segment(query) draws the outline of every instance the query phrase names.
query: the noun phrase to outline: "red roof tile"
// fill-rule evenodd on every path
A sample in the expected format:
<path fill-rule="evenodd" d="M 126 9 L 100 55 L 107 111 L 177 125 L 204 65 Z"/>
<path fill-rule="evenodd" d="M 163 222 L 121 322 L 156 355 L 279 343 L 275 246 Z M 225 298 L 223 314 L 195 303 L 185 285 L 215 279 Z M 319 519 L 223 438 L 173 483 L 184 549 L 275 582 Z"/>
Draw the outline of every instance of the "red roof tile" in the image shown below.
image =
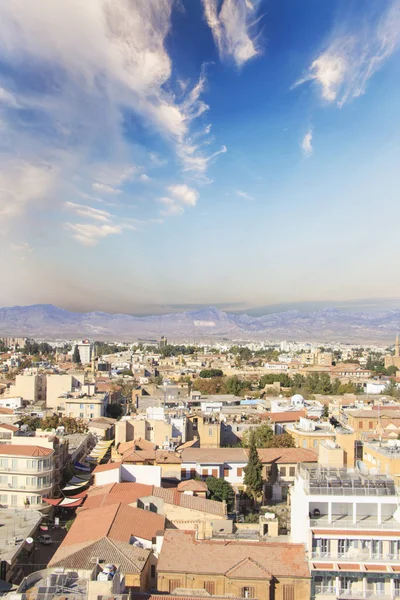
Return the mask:
<path fill-rule="evenodd" d="M 273 462 L 281 464 L 289 463 L 318 462 L 318 457 L 316 453 L 310 450 L 301 448 L 268 448 L 264 449 L 258 449 L 258 454 L 262 463 L 267 464 L 273 463 Z"/>
<path fill-rule="evenodd" d="M 21 456 L 48 456 L 53 453 L 53 449 L 47 448 L 42 447 L 37 445 L 35 446 L 19 445 L 16 444 L 8 445 L 5 444 L 0 446 L 0 455 Z"/>
<path fill-rule="evenodd" d="M 101 464 L 96 467 L 93 471 L 94 474 L 101 472 L 107 471 L 120 468 L 121 463 L 107 463 L 105 464 Z"/>

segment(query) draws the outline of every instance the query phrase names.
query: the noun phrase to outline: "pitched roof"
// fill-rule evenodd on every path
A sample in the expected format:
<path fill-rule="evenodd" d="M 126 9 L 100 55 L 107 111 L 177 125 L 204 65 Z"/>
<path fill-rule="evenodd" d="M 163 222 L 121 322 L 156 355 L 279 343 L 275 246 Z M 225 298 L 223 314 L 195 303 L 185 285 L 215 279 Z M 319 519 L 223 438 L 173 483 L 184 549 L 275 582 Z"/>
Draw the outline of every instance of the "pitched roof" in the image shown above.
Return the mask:
<path fill-rule="evenodd" d="M 316 453 L 310 450 L 301 448 L 266 448 L 264 449 L 258 449 L 258 454 L 262 463 L 267 464 L 273 463 L 273 462 L 281 464 L 289 463 L 314 462 L 318 462 L 318 457 Z"/>
<path fill-rule="evenodd" d="M 123 483 L 94 487 L 93 489 L 89 488 L 87 497 L 83 506 L 78 510 L 79 514 L 89 512 L 88 509 L 111 507 L 117 503 L 130 504 L 135 503 L 138 499 L 152 496 L 162 498 L 166 503 L 224 517 L 226 516 L 226 504 L 220 502 L 178 492 L 175 488 L 171 489 L 164 488 L 131 482 L 121 482 Z"/>
<path fill-rule="evenodd" d="M 199 439 L 194 439 L 183 443 L 177 448 L 177 452 L 180 452 L 185 449 L 188 448 L 195 446 L 199 447 Z"/>
<path fill-rule="evenodd" d="M 169 451 L 157 450 L 155 453 L 155 458 L 158 463 L 167 464 L 181 464 L 182 460 L 180 456 L 180 455 L 175 452 Z"/>
<path fill-rule="evenodd" d="M 37 445 L 35 446 L 30 446 L 13 444 L 11 445 L 2 444 L 0 447 L 0 455 L 23 456 L 34 456 L 32 457 L 48 456 L 54 453 L 53 449 L 47 448 L 42 447 Z"/>
<path fill-rule="evenodd" d="M 306 413 L 303 409 L 299 411 L 288 411 L 272 413 L 267 413 L 263 416 L 269 419 L 273 423 L 294 422 L 298 420 L 302 417 L 306 417 Z"/>
<path fill-rule="evenodd" d="M 310 578 L 309 569 L 304 546 L 300 544 L 273 542 L 231 542 L 211 540 L 197 541 L 193 532 L 167 529 L 164 535 L 164 540 L 158 563 L 158 572 L 213 574 L 235 577 L 240 575 L 249 579 L 256 578 L 266 578 L 268 573 L 279 578 L 284 576 Z"/>
<path fill-rule="evenodd" d="M 73 546 L 80 543 L 94 541 L 106 537 L 118 541 L 129 543 L 132 536 L 150 540 L 155 537 L 158 530 L 164 529 L 165 523 L 165 518 L 161 515 L 125 504 L 119 503 L 83 511 L 78 513 L 77 517 L 62 544 L 64 546 Z"/>
<path fill-rule="evenodd" d="M 219 464 L 227 462 L 240 462 L 247 463 L 247 454 L 243 448 L 217 448 L 213 449 L 207 448 L 186 448 L 181 452 L 182 462 L 187 463 L 205 462 Z"/>
<path fill-rule="evenodd" d="M 182 481 L 178 484 L 177 489 L 180 492 L 188 491 L 199 492 L 204 492 L 208 491 L 208 487 L 206 483 L 206 482 L 200 480 L 188 479 L 190 480 Z"/>
<path fill-rule="evenodd" d="M 74 569 L 93 569 L 92 557 L 97 557 L 106 564 L 118 564 L 122 573 L 127 574 L 131 574 L 140 573 L 145 566 L 151 551 L 127 543 L 103 538 L 91 544 L 85 543 L 66 548 L 62 544 L 49 562 L 49 566 L 54 567 L 64 567 Z"/>
<path fill-rule="evenodd" d="M 0 423 L 0 429 L 5 429 L 10 431 L 15 432 L 19 430 L 16 426 L 4 423 Z"/>

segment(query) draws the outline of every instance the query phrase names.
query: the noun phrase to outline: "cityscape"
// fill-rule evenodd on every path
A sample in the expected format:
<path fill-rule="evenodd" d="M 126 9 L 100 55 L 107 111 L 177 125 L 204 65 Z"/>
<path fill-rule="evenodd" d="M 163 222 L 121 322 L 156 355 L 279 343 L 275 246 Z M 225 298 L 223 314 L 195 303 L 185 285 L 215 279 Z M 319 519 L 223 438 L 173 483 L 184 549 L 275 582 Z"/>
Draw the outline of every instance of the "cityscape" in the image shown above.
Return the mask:
<path fill-rule="evenodd" d="M 400 286 L 395 260 L 399 254 L 400 0 L 89 0 L 0 0 L 0 244 L 2 271 L 0 290 L 0 600 L 400 600 Z"/>

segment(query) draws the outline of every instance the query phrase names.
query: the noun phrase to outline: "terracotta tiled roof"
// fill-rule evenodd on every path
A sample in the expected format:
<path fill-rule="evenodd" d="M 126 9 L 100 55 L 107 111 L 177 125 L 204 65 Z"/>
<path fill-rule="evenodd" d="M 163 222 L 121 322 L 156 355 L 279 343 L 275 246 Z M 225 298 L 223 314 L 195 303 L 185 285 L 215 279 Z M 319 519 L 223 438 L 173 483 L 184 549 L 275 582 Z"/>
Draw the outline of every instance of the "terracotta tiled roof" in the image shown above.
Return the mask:
<path fill-rule="evenodd" d="M 157 450 L 155 453 L 155 458 L 157 462 L 157 463 L 164 464 L 181 464 L 182 460 L 179 454 L 175 453 L 176 452 Z"/>
<path fill-rule="evenodd" d="M 258 579 L 262 572 L 264 579 L 269 572 L 272 576 L 281 577 L 287 576 L 294 577 L 309 578 L 310 574 L 304 546 L 299 544 L 272 542 L 268 543 L 256 542 L 196 541 L 193 532 L 166 529 L 164 536 L 164 540 L 158 563 L 158 572 L 185 573 L 196 573 L 218 575 L 224 575 L 232 572 L 232 578 L 236 567 L 241 576 L 246 574 L 245 564 L 250 574 Z"/>
<path fill-rule="evenodd" d="M 307 413 L 303 410 L 299 411 L 289 411 L 273 413 L 267 413 L 265 416 L 273 423 L 294 422 L 300 419 L 300 417 L 305 417 Z"/>
<path fill-rule="evenodd" d="M 194 446 L 199 446 L 199 441 L 198 439 L 195 439 L 185 442 L 182 444 L 177 448 L 177 452 L 181 452 L 183 450 L 187 448 L 190 448 Z"/>
<path fill-rule="evenodd" d="M 169 489 L 132 482 L 121 482 L 123 483 L 102 486 L 98 486 L 92 489 L 90 487 L 85 502 L 78 512 L 84 513 L 91 509 L 103 507 L 111 507 L 117 503 L 130 504 L 135 503 L 138 499 L 152 496 L 162 498 L 166 503 L 174 505 L 224 517 L 226 516 L 226 506 L 224 503 L 195 496 L 180 493 L 175 488 Z"/>
<path fill-rule="evenodd" d="M 164 529 L 165 524 L 165 520 L 164 516 L 125 504 L 120 503 L 101 507 L 83 511 L 79 513 L 62 544 L 64 546 L 70 546 L 85 542 L 95 541 L 104 537 L 109 537 L 110 539 L 129 543 L 131 536 L 138 537 L 149 540 L 156 536 L 156 531 Z"/>
<path fill-rule="evenodd" d="M 218 464 L 221 464 L 225 462 L 240 462 L 247 463 L 247 454 L 243 448 L 217 448 L 213 449 L 205 448 L 186 448 L 181 452 L 182 462 L 187 463 L 206 462 Z"/>
<path fill-rule="evenodd" d="M 261 565 L 251 558 L 247 557 L 238 562 L 237 564 L 226 572 L 226 576 L 233 578 L 237 578 L 241 579 L 245 578 L 252 579 L 271 579 L 272 575 Z"/>
<path fill-rule="evenodd" d="M 48 456 L 52 454 L 53 450 L 49 448 L 45 448 L 40 446 L 29 446 L 13 444 L 14 445 L 7 445 L 5 444 L 0 446 L 0 455 L 21 456 L 32 456 L 36 457 L 44 456 Z"/>
<path fill-rule="evenodd" d="M 15 432 L 18 431 L 18 427 L 17 427 L 13 425 L 2 423 L 0 423 L 0 429 L 5 429 L 9 431 Z"/>
<path fill-rule="evenodd" d="M 61 545 L 49 563 L 50 567 L 63 567 L 71 569 L 77 569 L 92 570 L 94 566 L 90 559 L 97 557 L 106 564 L 117 564 L 123 574 L 133 574 L 140 573 L 146 565 L 148 558 L 150 554 L 150 550 L 143 549 L 125 542 L 114 541 L 107 538 L 103 538 L 91 544 L 76 545 L 69 548 L 65 548 Z"/>
<path fill-rule="evenodd" d="M 101 472 L 107 471 L 120 468 L 120 463 L 107 463 L 105 464 L 101 464 L 96 467 L 93 471 L 94 474 Z"/>
<path fill-rule="evenodd" d="M 188 491 L 199 492 L 204 492 L 208 491 L 208 489 L 207 484 L 203 481 L 191 479 L 190 479 L 186 481 L 182 481 L 178 484 L 177 489 L 180 492 Z"/>
<path fill-rule="evenodd" d="M 6 415 L 13 415 L 14 413 L 13 409 L 7 408 L 0 408 L 0 416 L 1 414 Z"/>
<path fill-rule="evenodd" d="M 281 464 L 291 464 L 305 462 L 318 462 L 318 457 L 316 453 L 310 450 L 299 448 L 267 448 L 263 449 L 258 449 L 258 454 L 261 461 L 264 464 L 276 463 Z"/>

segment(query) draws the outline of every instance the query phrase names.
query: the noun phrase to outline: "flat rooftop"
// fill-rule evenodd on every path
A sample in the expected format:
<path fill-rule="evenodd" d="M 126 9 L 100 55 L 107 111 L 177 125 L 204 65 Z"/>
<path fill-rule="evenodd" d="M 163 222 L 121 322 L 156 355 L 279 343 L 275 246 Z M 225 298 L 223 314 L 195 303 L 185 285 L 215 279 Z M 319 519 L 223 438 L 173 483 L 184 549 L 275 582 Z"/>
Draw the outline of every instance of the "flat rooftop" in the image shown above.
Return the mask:
<path fill-rule="evenodd" d="M 321 466 L 315 467 L 302 463 L 299 467 L 299 474 L 304 480 L 304 487 L 306 492 L 315 495 L 347 495 L 370 496 L 396 496 L 396 489 L 393 479 L 385 475 L 376 474 L 372 475 L 363 475 L 358 471 L 353 469 L 324 467 Z"/>
<path fill-rule="evenodd" d="M 4 560 L 11 564 L 16 555 L 20 552 L 25 543 L 26 538 L 33 537 L 34 532 L 42 519 L 42 515 L 37 511 L 29 509 L 18 509 L 0 508 L 0 560 Z"/>

